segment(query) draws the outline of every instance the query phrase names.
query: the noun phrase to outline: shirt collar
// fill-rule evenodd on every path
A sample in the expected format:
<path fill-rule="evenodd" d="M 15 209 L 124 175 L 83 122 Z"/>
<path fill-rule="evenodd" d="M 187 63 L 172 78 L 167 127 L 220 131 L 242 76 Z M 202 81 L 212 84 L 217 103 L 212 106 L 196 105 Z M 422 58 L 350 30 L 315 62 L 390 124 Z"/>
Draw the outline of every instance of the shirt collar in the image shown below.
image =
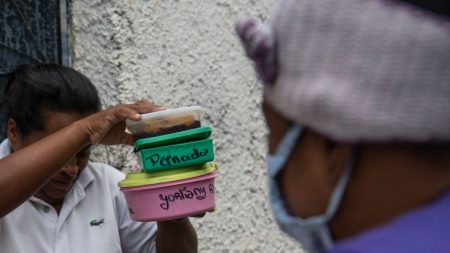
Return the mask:
<path fill-rule="evenodd" d="M 91 162 L 87 162 L 89 163 L 87 165 L 81 173 L 79 177 L 76 182 L 76 184 L 78 184 L 84 189 L 93 181 L 94 181 L 95 178 L 92 171 L 93 168 Z"/>
<path fill-rule="evenodd" d="M 8 138 L 7 140 L 7 138 L 3 140 L 0 145 L 0 159 L 1 159 L 12 153 L 12 148 Z"/>

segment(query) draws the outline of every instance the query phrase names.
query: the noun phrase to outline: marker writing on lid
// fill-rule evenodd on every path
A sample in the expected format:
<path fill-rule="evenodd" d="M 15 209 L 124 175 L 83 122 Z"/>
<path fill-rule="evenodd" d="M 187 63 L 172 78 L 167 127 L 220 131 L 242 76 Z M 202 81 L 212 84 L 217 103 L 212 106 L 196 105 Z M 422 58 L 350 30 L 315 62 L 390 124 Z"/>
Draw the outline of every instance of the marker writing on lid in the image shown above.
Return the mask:
<path fill-rule="evenodd" d="M 170 167 L 176 164 L 183 162 L 195 160 L 199 159 L 208 155 L 208 149 L 204 149 L 204 151 L 199 151 L 198 149 L 194 148 L 193 148 L 191 153 L 189 154 L 184 155 L 180 156 L 174 155 L 168 155 L 166 156 L 158 154 L 154 154 L 144 159 L 149 160 L 150 160 L 153 166 L 155 166 L 158 164 L 165 167 Z"/>

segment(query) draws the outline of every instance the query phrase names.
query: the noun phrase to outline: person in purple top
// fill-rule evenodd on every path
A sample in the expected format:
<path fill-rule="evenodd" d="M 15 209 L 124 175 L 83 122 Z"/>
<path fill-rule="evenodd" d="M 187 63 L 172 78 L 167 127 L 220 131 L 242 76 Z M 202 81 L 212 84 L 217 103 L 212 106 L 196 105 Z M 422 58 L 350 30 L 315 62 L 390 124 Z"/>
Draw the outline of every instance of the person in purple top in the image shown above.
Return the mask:
<path fill-rule="evenodd" d="M 270 202 L 274 216 L 281 229 L 300 243 L 307 252 L 357 253 L 404 252 L 413 253 L 434 252 L 450 252 L 450 139 L 450 2 L 441 0 L 428 1 L 372 0 L 281 0 L 278 4 L 268 25 L 264 25 L 251 18 L 244 19 L 237 23 L 236 30 L 247 55 L 253 62 L 259 79 L 264 83 L 263 110 L 269 130 L 267 164 Z"/>

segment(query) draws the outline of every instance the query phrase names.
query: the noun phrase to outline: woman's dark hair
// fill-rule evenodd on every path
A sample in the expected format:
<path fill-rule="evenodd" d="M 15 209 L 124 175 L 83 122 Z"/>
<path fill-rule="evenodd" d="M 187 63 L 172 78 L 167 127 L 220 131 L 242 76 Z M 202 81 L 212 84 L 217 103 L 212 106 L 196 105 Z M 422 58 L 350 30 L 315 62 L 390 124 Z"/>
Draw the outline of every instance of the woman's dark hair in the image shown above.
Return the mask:
<path fill-rule="evenodd" d="M 33 130 L 44 130 L 44 123 L 42 117 L 43 111 L 58 112 L 76 112 L 85 115 L 99 111 L 101 107 L 100 100 L 96 88 L 88 78 L 74 69 L 54 64 L 41 64 L 37 65 L 24 65 L 19 67 L 12 75 L 6 97 L 6 107 L 7 117 L 14 119 L 22 135 L 26 135 Z"/>
<path fill-rule="evenodd" d="M 450 1 L 448 0 L 399 0 L 401 1 L 409 3 L 424 9 L 433 13 L 445 16 L 450 17 Z"/>

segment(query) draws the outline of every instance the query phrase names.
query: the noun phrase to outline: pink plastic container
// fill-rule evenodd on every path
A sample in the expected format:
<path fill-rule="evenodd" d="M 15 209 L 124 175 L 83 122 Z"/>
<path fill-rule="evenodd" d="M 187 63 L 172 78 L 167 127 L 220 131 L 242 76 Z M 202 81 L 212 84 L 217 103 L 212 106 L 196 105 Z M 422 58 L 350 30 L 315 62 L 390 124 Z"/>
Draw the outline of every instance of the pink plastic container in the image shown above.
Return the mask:
<path fill-rule="evenodd" d="M 128 205 L 131 218 L 138 221 L 161 221 L 177 219 L 204 213 L 215 208 L 214 180 L 217 174 L 215 170 L 203 175 L 195 177 L 179 180 L 161 183 L 129 187 L 121 187 L 121 190 L 124 194 Z M 144 175 L 149 173 L 140 173 Z"/>

